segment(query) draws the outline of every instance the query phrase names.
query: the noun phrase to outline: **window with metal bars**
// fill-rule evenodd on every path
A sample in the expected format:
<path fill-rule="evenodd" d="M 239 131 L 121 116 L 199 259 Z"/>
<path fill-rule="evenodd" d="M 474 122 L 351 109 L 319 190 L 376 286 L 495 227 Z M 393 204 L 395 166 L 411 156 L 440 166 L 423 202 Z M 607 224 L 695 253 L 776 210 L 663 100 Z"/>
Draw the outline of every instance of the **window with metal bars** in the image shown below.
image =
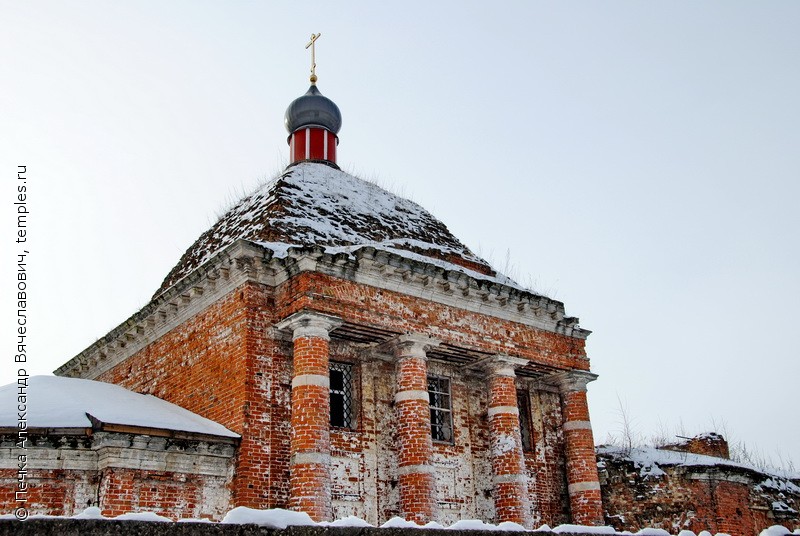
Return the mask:
<path fill-rule="evenodd" d="M 446 378 L 431 376 L 427 377 L 430 406 L 431 434 L 433 440 L 452 443 L 453 439 L 452 412 L 450 388 L 450 380 Z"/>
<path fill-rule="evenodd" d="M 519 421 L 521 437 L 522 447 L 524 451 L 529 451 L 533 450 L 533 440 L 531 426 L 529 397 L 527 391 L 521 390 L 517 390 L 517 402 L 519 413 Z"/>
<path fill-rule="evenodd" d="M 329 368 L 330 380 L 330 424 L 333 427 L 346 428 L 353 428 L 353 382 L 352 365 L 346 363 L 330 362 Z"/>

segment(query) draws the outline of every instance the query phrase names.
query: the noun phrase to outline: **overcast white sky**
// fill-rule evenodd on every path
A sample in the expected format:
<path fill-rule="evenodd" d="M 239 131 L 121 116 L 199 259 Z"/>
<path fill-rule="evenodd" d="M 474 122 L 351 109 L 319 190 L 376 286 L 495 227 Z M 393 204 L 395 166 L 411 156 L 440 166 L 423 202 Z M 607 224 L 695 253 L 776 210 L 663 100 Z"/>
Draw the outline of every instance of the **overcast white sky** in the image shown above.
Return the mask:
<path fill-rule="evenodd" d="M 714 420 L 777 461 L 780 454 L 800 465 L 800 358 L 798 354 L 800 141 L 800 2 L 673 1 L 667 2 L 283 2 L 20 2 L 0 0 L 0 168 L 2 176 L 1 325 L 0 384 L 13 380 L 13 204 L 16 165 L 27 164 L 30 178 L 30 372 L 49 373 L 145 305 L 181 254 L 229 202 L 282 168 L 288 156 L 282 115 L 290 101 L 306 91 L 310 57 L 304 47 L 311 32 L 322 32 L 317 53 L 319 88 L 343 110 L 339 155 L 341 167 L 414 199 L 442 219 L 459 238 L 502 268 L 508 252 L 516 278 L 559 300 L 592 331 L 587 350 L 600 380 L 590 385 L 590 404 L 597 442 L 619 428 L 619 398 L 627 408 L 636 432 L 648 437 L 660 428 L 692 434 L 710 429 Z"/>

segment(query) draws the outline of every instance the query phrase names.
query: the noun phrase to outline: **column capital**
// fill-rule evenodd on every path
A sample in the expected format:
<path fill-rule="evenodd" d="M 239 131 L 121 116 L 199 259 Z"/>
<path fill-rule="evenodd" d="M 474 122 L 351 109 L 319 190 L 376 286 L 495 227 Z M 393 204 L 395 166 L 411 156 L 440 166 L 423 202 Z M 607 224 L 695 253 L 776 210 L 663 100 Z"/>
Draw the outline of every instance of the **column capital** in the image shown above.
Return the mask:
<path fill-rule="evenodd" d="M 427 360 L 427 352 L 441 344 L 441 341 L 419 333 L 406 333 L 388 341 L 396 358 L 398 359 L 413 357 Z"/>
<path fill-rule="evenodd" d="M 515 369 L 523 366 L 529 363 L 527 359 L 512 356 L 505 354 L 497 354 L 487 359 L 480 364 L 482 369 L 487 372 L 490 376 L 503 376 L 512 378 L 516 377 Z"/>
<path fill-rule="evenodd" d="M 575 370 L 569 370 L 550 375 L 542 378 L 542 382 L 558 387 L 561 393 L 586 391 L 588 383 L 597 379 L 598 375 L 587 371 Z"/>
<path fill-rule="evenodd" d="M 300 311 L 289 316 L 275 325 L 278 330 L 292 331 L 293 340 L 302 337 L 315 337 L 330 340 L 330 332 L 338 327 L 342 325 L 343 321 L 334 316 L 312 311 Z"/>

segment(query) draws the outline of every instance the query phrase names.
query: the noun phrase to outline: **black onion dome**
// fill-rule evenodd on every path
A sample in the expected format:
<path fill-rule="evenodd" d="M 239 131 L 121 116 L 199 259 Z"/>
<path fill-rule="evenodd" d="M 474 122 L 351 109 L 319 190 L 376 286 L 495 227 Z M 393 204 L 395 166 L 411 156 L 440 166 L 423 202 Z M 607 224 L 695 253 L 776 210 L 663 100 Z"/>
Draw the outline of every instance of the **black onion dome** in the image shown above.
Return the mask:
<path fill-rule="evenodd" d="M 289 133 L 294 133 L 298 128 L 309 126 L 317 126 L 325 128 L 335 134 L 340 130 L 342 122 L 341 113 L 338 107 L 333 101 L 322 95 L 315 85 L 311 85 L 306 94 L 294 100 L 287 109 L 285 115 L 285 125 Z"/>

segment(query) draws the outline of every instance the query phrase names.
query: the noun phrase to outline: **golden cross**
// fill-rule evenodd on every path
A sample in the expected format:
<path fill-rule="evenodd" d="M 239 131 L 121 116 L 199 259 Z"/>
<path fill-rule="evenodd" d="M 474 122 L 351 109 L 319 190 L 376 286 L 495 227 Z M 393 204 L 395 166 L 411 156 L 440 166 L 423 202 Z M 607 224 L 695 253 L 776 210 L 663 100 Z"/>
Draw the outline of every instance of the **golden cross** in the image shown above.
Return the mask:
<path fill-rule="evenodd" d="M 307 49 L 311 46 L 312 53 L 311 74 L 310 78 L 312 85 L 317 81 L 317 77 L 315 73 L 316 64 L 315 61 L 315 42 L 321 35 L 321 33 L 315 34 L 312 33 L 310 42 L 304 47 Z"/>

